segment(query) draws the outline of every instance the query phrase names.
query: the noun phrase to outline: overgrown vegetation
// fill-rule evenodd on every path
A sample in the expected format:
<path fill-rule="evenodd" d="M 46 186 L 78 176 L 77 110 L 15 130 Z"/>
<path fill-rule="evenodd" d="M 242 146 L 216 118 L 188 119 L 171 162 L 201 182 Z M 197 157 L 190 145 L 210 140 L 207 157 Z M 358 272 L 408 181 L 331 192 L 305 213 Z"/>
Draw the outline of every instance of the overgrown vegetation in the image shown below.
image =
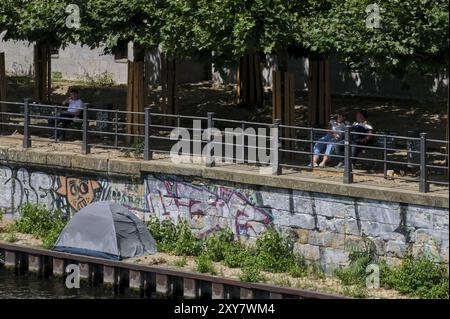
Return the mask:
<path fill-rule="evenodd" d="M 388 288 L 393 288 L 405 295 L 423 298 L 444 298 L 449 299 L 449 277 L 445 264 L 438 263 L 425 256 L 412 257 L 414 256 L 409 255 L 404 258 L 399 266 L 392 269 L 386 267 L 382 273 L 384 276 L 383 285 Z"/>
<path fill-rule="evenodd" d="M 213 262 L 210 256 L 206 254 L 202 254 L 195 259 L 196 265 L 196 270 L 201 273 L 209 273 L 213 275 L 217 274 L 216 270 L 215 270 Z"/>
<path fill-rule="evenodd" d="M 445 265 L 436 262 L 425 256 L 413 256 L 409 254 L 403 258 L 402 262 L 399 266 L 390 268 L 385 261 L 379 261 L 377 258 L 375 248 L 372 242 L 366 239 L 364 249 L 360 251 L 355 251 L 349 254 L 350 264 L 348 268 L 340 268 L 335 271 L 336 275 L 346 287 L 343 289 L 344 294 L 354 297 L 363 297 L 367 294 L 366 285 L 366 279 L 369 274 L 365 271 L 370 264 L 375 264 L 379 266 L 380 286 L 386 288 L 394 289 L 407 296 L 425 298 L 449 298 L 449 276 Z"/>
<path fill-rule="evenodd" d="M 113 78 L 113 74 L 107 71 L 92 76 L 88 74 L 85 75 L 87 81 L 90 86 L 97 87 L 111 87 L 115 85 L 115 82 Z"/>
<path fill-rule="evenodd" d="M 21 218 L 12 225 L 12 229 L 18 232 L 29 234 L 31 234 L 43 240 L 43 248 L 52 248 L 62 230 L 65 226 L 67 222 L 66 220 L 62 218 L 62 214 L 59 210 L 53 212 L 41 205 L 27 203 L 22 205 L 20 209 Z"/>
<path fill-rule="evenodd" d="M 158 250 L 163 252 L 186 256 L 200 256 L 196 259 L 198 271 L 210 272 L 210 267 L 213 262 L 221 262 L 226 266 L 232 268 L 241 268 L 241 280 L 251 282 L 265 280 L 262 271 L 275 273 L 286 272 L 293 277 L 304 277 L 308 271 L 306 261 L 292 252 L 292 244 L 289 238 L 278 232 L 273 227 L 269 227 L 267 231 L 257 239 L 255 245 L 251 246 L 243 244 L 234 238 L 234 234 L 229 230 L 222 230 L 210 235 L 204 240 L 198 239 L 184 222 L 180 222 L 176 225 L 168 220 L 160 221 L 156 218 L 152 218 L 148 224 L 148 228 L 154 237 L 157 243 Z"/>

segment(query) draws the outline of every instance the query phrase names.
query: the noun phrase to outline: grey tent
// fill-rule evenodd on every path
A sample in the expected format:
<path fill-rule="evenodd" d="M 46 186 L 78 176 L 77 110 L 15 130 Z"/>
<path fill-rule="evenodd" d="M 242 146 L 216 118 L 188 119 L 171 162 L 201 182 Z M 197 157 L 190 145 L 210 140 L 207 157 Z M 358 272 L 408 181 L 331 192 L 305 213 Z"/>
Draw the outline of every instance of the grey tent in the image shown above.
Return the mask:
<path fill-rule="evenodd" d="M 74 216 L 62 231 L 55 245 L 54 250 L 64 252 L 86 255 L 103 258 L 120 260 L 120 259 L 156 253 L 156 245 L 155 241 L 143 223 L 131 212 L 121 205 L 113 202 L 101 201 L 89 205 L 79 211 Z"/>

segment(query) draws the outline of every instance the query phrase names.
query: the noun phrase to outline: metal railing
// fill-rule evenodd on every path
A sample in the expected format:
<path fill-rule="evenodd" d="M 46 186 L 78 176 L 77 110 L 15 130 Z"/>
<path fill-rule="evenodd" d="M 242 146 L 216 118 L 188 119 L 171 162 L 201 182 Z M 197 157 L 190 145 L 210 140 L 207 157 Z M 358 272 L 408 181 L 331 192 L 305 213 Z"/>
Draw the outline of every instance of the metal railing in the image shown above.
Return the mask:
<path fill-rule="evenodd" d="M 318 143 L 333 145 L 334 152 L 328 155 L 331 161 L 336 160 L 343 164 L 342 181 L 346 185 L 354 182 L 354 175 L 367 175 L 389 179 L 396 179 L 418 183 L 420 192 L 429 192 L 431 184 L 448 187 L 448 155 L 447 151 L 448 141 L 429 139 L 426 133 L 421 133 L 419 137 L 409 137 L 386 134 L 354 132 L 349 124 L 344 131 L 334 131 L 342 137 L 331 141 L 319 140 L 330 130 L 307 127 L 282 125 L 281 121 L 277 119 L 272 123 L 263 123 L 216 118 L 214 112 L 209 112 L 206 117 L 154 113 L 149 107 L 143 112 L 130 112 L 117 110 L 90 108 L 88 104 L 84 105 L 81 119 L 69 119 L 58 113 L 65 107 L 32 103 L 26 98 L 23 103 L 0 101 L 1 104 L 15 108 L 14 112 L 0 111 L 0 127 L 23 127 L 23 148 L 32 148 L 31 130 L 48 131 L 53 134 L 53 141 L 58 143 L 58 132 L 74 132 L 81 135 L 81 154 L 89 154 L 92 146 L 130 151 L 136 150 L 140 145 L 144 160 L 151 160 L 154 153 L 173 154 L 173 146 L 181 140 L 188 146 L 188 157 L 198 156 L 210 168 L 220 162 L 239 164 L 250 164 L 269 167 L 272 174 L 277 175 L 283 174 L 283 169 L 316 171 L 313 164 L 314 148 Z M 379 166 L 381 174 L 354 169 L 356 163 L 368 167 L 371 172 Z M 267 155 L 269 150 L 269 160 L 262 161 L 259 157 L 249 156 L 258 153 Z M 371 143 L 360 144 L 357 137 L 367 137 L 371 138 Z M 76 124 L 58 128 L 58 121 L 69 121 Z M 319 168 L 324 172 L 340 173 L 339 169 Z M 93 113 L 103 113 L 103 117 L 92 118 Z M 52 122 L 52 126 L 42 124 L 46 120 Z M 189 132 L 188 137 L 182 136 L 181 131 Z M 218 135 L 226 140 L 215 140 Z M 134 145 L 130 145 L 132 140 L 139 141 Z M 394 170 L 403 174 L 391 174 Z M 412 177 L 405 172 L 412 172 Z M 92 128 L 95 122 L 97 129 Z"/>

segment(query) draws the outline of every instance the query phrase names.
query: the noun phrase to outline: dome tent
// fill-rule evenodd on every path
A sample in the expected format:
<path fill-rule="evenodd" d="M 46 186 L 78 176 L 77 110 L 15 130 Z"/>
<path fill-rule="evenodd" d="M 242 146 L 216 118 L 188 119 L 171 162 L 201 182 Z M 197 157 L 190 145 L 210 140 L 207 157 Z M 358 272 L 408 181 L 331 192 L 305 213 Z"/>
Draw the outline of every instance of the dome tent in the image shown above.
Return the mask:
<path fill-rule="evenodd" d="M 79 254 L 102 258 L 119 260 L 123 258 L 127 258 L 156 253 L 156 243 L 146 227 L 133 213 L 121 205 L 113 202 L 101 201 L 89 205 L 79 211 L 74 216 L 65 227 L 61 233 L 54 247 L 54 250 L 63 252 Z"/>

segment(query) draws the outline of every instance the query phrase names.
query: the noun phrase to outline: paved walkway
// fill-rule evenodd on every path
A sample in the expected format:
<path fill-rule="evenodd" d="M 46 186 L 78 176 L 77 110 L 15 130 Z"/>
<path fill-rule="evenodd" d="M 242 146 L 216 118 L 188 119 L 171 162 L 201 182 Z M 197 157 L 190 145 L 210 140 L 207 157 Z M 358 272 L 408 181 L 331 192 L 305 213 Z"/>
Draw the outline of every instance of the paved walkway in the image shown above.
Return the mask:
<path fill-rule="evenodd" d="M 404 192 L 418 193 L 418 182 L 414 181 L 407 181 L 396 179 L 385 179 L 382 174 L 369 174 L 363 170 L 355 170 L 354 181 L 352 185 L 357 186 L 380 188 L 388 190 L 396 190 Z M 304 170 L 284 168 L 282 176 L 291 179 L 299 179 L 315 181 L 325 183 L 342 184 L 342 170 L 332 168 L 328 169 L 302 169 Z M 49 139 L 36 137 L 32 136 L 32 150 L 37 152 L 50 154 L 57 153 L 68 155 L 73 154 L 81 155 L 81 141 L 75 141 L 56 143 Z M 132 154 L 128 155 L 118 150 L 92 146 L 90 157 L 98 159 L 117 159 L 131 161 L 137 161 L 145 163 L 142 159 L 136 159 Z M 255 166 L 239 164 L 218 163 L 216 167 L 235 173 L 260 175 L 260 168 Z M 22 135 L 18 134 L 10 136 L 0 136 L 0 160 L 2 159 L 1 155 L 2 149 L 13 149 L 18 150 L 22 149 Z M 430 185 L 430 195 L 446 196 L 448 199 L 448 186 L 436 185 Z M 157 164 L 166 165 L 172 163 L 167 154 L 163 154 L 155 153 L 151 162 Z M 204 168 L 204 164 L 190 164 L 189 168 L 196 168 L 200 169 Z M 367 175 L 358 175 L 358 173 L 363 173 Z"/>

